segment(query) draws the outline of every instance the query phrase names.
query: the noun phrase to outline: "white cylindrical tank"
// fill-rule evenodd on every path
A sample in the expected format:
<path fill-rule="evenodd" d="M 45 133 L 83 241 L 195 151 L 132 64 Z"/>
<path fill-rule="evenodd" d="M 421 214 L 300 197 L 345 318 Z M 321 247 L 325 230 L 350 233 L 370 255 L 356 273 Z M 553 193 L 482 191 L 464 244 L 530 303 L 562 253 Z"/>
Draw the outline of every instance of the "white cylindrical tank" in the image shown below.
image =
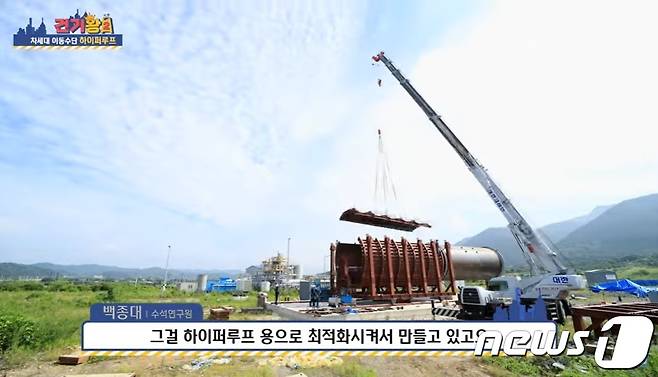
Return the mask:
<path fill-rule="evenodd" d="M 205 292 L 207 286 L 208 276 L 207 274 L 199 274 L 197 278 L 197 292 Z"/>
<path fill-rule="evenodd" d="M 501 275 L 503 271 L 504 265 L 503 259 L 500 253 L 494 249 L 486 247 L 452 246 L 451 249 L 452 263 L 454 267 L 455 277 L 456 280 L 487 280 Z M 448 272 L 446 267 L 443 276 L 446 277 Z"/>
<path fill-rule="evenodd" d="M 236 281 L 237 287 L 237 291 L 242 292 L 248 292 L 252 290 L 252 282 L 250 278 L 241 278 Z"/>
<path fill-rule="evenodd" d="M 268 281 L 262 281 L 260 284 L 260 291 L 263 292 L 268 292 L 270 291 L 271 283 Z"/>
<path fill-rule="evenodd" d="M 293 265 L 293 274 L 294 272 L 295 279 L 302 279 L 303 272 L 302 267 L 300 264 L 295 264 L 297 265 Z"/>

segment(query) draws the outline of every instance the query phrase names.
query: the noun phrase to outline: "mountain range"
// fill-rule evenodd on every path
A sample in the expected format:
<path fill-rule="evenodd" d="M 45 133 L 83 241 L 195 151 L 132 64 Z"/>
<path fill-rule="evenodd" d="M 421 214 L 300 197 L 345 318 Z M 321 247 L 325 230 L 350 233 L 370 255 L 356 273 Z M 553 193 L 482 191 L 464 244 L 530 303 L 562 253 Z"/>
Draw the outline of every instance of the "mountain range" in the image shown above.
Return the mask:
<path fill-rule="evenodd" d="M 658 253 L 658 194 L 653 194 L 623 201 L 614 205 L 596 207 L 588 214 L 537 228 L 549 241 L 555 245 L 570 267 L 585 264 L 591 265 L 599 261 L 617 259 L 629 256 L 645 256 Z M 140 269 L 90 264 L 84 265 L 60 265 L 49 263 L 26 264 L 8 263 L 0 263 L 0 279 L 58 277 L 85 278 L 100 276 L 109 279 L 163 279 L 164 269 L 157 267 Z M 507 227 L 497 227 L 487 229 L 471 237 L 466 238 L 456 244 L 474 246 L 486 246 L 498 250 L 504 258 L 506 269 L 526 266 L 520 250 Z M 211 278 L 227 276 L 233 277 L 239 274 L 239 270 L 169 270 L 168 275 L 170 279 L 194 279 L 198 274 L 205 273 Z"/>
<path fill-rule="evenodd" d="M 614 205 L 597 207 L 586 215 L 543 226 L 537 230 L 546 236 L 550 242 L 554 244 L 569 264 L 577 264 L 585 261 L 590 262 L 633 255 L 641 256 L 658 253 L 658 194 L 652 194 L 623 201 Z M 526 266 L 520 250 L 509 230 L 505 226 L 487 229 L 473 236 L 462 240 L 457 244 L 473 246 L 487 246 L 498 250 L 503 256 L 507 268 Z"/>
<path fill-rule="evenodd" d="M 58 277 L 79 278 L 83 278 L 102 277 L 106 279 L 115 279 L 120 280 L 142 278 L 140 279 L 159 280 L 164 277 L 165 270 L 158 267 L 153 267 L 141 269 L 91 264 L 79 265 L 61 265 L 49 263 L 23 264 L 13 263 L 0 263 L 0 279 L 33 278 L 54 278 Z M 198 274 L 208 274 L 210 280 L 221 277 L 235 277 L 242 271 L 236 270 L 195 270 L 187 269 L 185 270 L 168 270 L 168 279 L 175 280 L 185 280 L 196 279 Z"/>

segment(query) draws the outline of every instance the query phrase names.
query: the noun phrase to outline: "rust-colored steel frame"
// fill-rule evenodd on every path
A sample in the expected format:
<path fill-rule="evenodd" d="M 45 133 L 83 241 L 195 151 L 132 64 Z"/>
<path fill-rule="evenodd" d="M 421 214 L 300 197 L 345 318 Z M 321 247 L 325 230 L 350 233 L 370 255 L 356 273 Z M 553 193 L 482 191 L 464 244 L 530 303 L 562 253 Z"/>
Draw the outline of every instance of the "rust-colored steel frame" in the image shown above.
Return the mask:
<path fill-rule="evenodd" d="M 437 240 L 433 240 L 426 244 L 419 240 L 413 244 L 404 238 L 397 242 L 386 236 L 383 241 L 367 235 L 365 239 L 359 238 L 358 241 L 363 253 L 365 267 L 360 291 L 350 293 L 355 297 L 378 300 L 401 299 L 409 299 L 415 297 L 445 297 L 457 294 L 450 248 L 450 243 L 446 242 L 442 250 Z M 336 259 L 336 245 L 332 244 L 330 248 L 331 267 L 330 272 L 332 294 L 339 294 L 343 287 L 338 286 Z M 398 268 L 396 272 L 393 265 L 394 253 L 397 257 Z M 376 257 L 380 262 L 380 272 L 376 272 L 375 261 Z M 430 278 L 427 274 L 433 269 L 432 281 L 436 283 L 432 285 L 428 283 Z M 443 270 L 448 272 L 448 280 L 444 282 Z M 420 284 L 414 284 L 418 279 L 413 276 L 420 277 Z M 402 284 L 396 284 L 400 279 L 404 280 Z M 399 265 L 402 261 L 403 268 Z M 444 283 L 446 288 L 441 288 Z"/>
<path fill-rule="evenodd" d="M 655 325 L 658 324 L 658 303 L 630 303 L 626 304 L 615 304 L 595 305 L 579 307 L 574 307 L 571 309 L 574 327 L 574 331 L 593 331 L 599 336 L 601 328 L 605 321 L 618 316 L 624 316 L 628 315 L 635 316 L 644 316 L 650 319 Z M 585 317 L 591 318 L 591 324 L 588 326 L 585 325 Z"/>
<path fill-rule="evenodd" d="M 352 208 L 343 212 L 340 217 L 340 221 L 345 221 L 363 224 L 372 226 L 388 228 L 410 232 L 419 227 L 431 227 L 431 225 L 427 223 L 419 222 L 412 220 L 407 220 L 400 218 L 393 218 L 383 214 L 376 214 L 370 211 L 366 212 L 361 212 L 354 208 Z"/>

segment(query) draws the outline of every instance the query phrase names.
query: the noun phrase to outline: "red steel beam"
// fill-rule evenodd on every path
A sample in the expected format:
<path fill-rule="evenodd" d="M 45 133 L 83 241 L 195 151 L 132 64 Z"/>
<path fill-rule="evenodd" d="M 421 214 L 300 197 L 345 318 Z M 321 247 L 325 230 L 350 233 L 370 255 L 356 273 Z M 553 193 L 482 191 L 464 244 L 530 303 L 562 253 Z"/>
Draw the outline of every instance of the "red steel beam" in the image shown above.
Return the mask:
<path fill-rule="evenodd" d="M 380 300 L 395 299 L 399 300 L 408 298 L 423 297 L 427 296 L 421 292 L 417 292 L 410 294 L 395 294 L 391 295 L 387 294 L 380 294 L 375 297 L 367 296 L 362 297 L 367 298 Z M 434 296 L 441 297 L 449 297 L 454 296 L 450 293 L 441 293 Z"/>
<path fill-rule="evenodd" d="M 655 324 L 658 320 L 658 316 L 635 311 L 628 311 L 620 308 L 608 307 L 577 307 L 572 309 L 572 313 L 582 316 L 587 316 L 591 318 L 602 318 L 607 319 L 622 315 L 638 315 L 645 316 L 651 319 Z"/>
<path fill-rule="evenodd" d="M 372 247 L 372 237 L 367 234 L 366 243 L 369 264 L 370 290 L 370 295 L 375 296 L 376 294 L 375 274 L 374 267 L 374 257 Z"/>
<path fill-rule="evenodd" d="M 427 294 L 428 293 L 427 288 L 427 280 L 426 267 L 424 253 L 424 245 L 420 239 L 418 239 L 417 242 L 417 246 L 419 254 L 421 267 L 422 285 L 422 289 L 423 293 Z"/>
<path fill-rule="evenodd" d="M 392 258 L 390 244 L 391 240 L 387 237 L 385 237 L 385 245 L 387 258 L 389 289 L 389 294 L 394 294 L 395 292 L 395 286 L 393 270 Z"/>
<path fill-rule="evenodd" d="M 655 307 L 646 305 L 642 303 L 626 303 L 622 304 L 608 304 L 602 305 L 599 307 L 607 308 L 611 307 L 622 308 L 626 308 L 634 310 L 646 310 L 655 309 Z"/>
<path fill-rule="evenodd" d="M 384 251 L 385 249 L 380 240 L 374 237 L 375 244 L 372 245 L 377 247 L 377 252 L 379 260 L 381 261 L 379 271 L 375 273 L 376 279 L 376 286 L 379 287 L 383 286 L 385 270 L 385 264 Z"/>
<path fill-rule="evenodd" d="M 393 239 L 391 239 L 391 245 L 394 250 L 396 258 L 395 257 L 396 263 L 396 267 L 394 275 L 394 287 L 397 283 L 397 280 L 402 273 L 403 257 L 401 257 L 401 251 L 397 244 L 397 242 Z"/>
<path fill-rule="evenodd" d="M 583 316 L 579 314 L 572 312 L 572 319 L 575 333 L 576 332 L 585 330 L 586 327 Z"/>
<path fill-rule="evenodd" d="M 402 249 L 404 260 L 405 268 L 406 282 L 407 292 L 408 294 L 412 294 L 412 283 L 410 270 L 409 261 L 408 244 L 406 240 L 403 238 L 401 239 L 402 245 Z"/>
<path fill-rule="evenodd" d="M 438 255 L 439 249 L 438 245 L 438 241 L 430 241 L 430 245 L 432 250 L 433 256 L 436 272 L 437 283 L 436 290 L 439 293 L 441 293 L 442 276 L 441 275 L 440 264 Z"/>

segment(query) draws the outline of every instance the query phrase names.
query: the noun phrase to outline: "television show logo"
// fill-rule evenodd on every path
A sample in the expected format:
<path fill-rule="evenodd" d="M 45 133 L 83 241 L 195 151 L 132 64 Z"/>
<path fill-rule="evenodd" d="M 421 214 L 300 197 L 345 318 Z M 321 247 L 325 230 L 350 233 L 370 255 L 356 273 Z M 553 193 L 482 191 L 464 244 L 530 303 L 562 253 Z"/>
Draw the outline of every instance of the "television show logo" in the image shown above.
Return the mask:
<path fill-rule="evenodd" d="M 53 25 L 54 34 L 49 34 L 43 17 L 38 27 L 33 26 L 33 19 L 29 17 L 28 24 L 23 28 L 19 28 L 13 39 L 14 48 L 25 49 L 116 49 L 122 47 L 122 34 L 115 34 L 113 19 L 109 14 L 105 14 L 100 18 L 88 11 L 81 15 L 77 9 L 75 15 L 65 18 L 55 18 Z"/>

